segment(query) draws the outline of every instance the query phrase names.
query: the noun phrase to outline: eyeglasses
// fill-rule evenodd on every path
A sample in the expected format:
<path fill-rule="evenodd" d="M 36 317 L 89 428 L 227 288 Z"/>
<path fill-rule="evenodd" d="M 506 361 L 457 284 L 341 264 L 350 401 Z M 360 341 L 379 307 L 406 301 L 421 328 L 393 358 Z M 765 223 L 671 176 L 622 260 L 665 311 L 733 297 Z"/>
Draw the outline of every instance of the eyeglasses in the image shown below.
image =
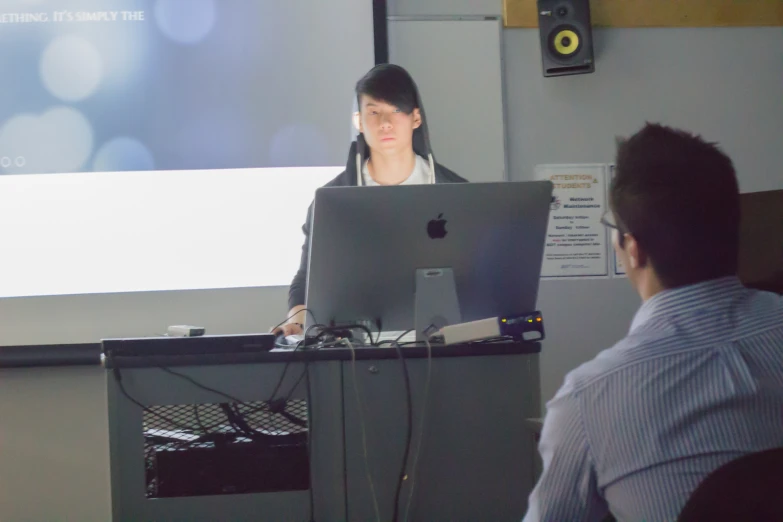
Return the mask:
<path fill-rule="evenodd" d="M 619 230 L 620 229 L 616 221 L 614 214 L 611 210 L 607 210 L 602 216 L 600 220 L 600 223 L 605 226 L 612 229 Z"/>

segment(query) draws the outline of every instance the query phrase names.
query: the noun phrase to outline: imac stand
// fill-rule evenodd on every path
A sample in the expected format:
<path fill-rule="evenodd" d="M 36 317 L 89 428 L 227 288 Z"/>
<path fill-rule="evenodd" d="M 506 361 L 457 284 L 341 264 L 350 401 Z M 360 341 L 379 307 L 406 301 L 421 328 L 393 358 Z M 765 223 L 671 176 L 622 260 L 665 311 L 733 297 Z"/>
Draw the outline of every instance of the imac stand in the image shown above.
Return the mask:
<path fill-rule="evenodd" d="M 423 341 L 436 331 L 447 325 L 461 323 L 461 316 L 454 275 L 452 268 L 416 269 L 414 324 L 417 341 Z"/>

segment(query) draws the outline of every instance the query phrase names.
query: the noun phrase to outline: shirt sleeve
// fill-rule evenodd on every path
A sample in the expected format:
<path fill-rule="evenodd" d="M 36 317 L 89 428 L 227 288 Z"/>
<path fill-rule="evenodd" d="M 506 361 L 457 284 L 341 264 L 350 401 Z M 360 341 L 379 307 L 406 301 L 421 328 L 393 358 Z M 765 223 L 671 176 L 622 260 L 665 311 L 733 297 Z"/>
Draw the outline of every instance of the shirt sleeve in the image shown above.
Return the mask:
<path fill-rule="evenodd" d="M 529 497 L 528 510 L 523 522 L 547 522 L 578 521 L 589 522 L 602 520 L 608 512 L 607 504 L 597 491 L 597 480 L 581 415 L 578 395 L 568 390 L 568 378 L 566 383 L 553 400 L 549 401 L 539 444 L 539 450 L 543 463 L 543 471 L 538 483 Z"/>
<path fill-rule="evenodd" d="M 300 266 L 293 279 L 289 289 L 289 295 L 288 302 L 289 310 L 297 306 L 305 304 L 307 275 L 309 260 L 310 232 L 313 206 L 312 203 L 308 209 L 306 220 L 302 228 L 303 233 L 305 237 L 300 260 Z"/>

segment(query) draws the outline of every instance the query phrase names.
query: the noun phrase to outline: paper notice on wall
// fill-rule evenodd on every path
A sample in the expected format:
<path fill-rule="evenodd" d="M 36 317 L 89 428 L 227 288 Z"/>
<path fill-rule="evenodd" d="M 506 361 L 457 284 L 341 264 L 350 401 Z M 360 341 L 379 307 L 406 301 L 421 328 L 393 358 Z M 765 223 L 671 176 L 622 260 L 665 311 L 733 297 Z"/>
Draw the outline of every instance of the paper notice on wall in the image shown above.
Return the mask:
<path fill-rule="evenodd" d="M 620 278 L 626 277 L 626 272 L 621 261 L 613 247 L 612 241 L 610 235 L 609 245 L 610 255 L 611 255 L 613 271 L 612 276 Z M 615 168 L 615 164 L 609 164 L 607 170 L 607 203 L 608 201 L 608 192 L 609 186 L 614 176 Z"/>
<path fill-rule="evenodd" d="M 546 278 L 596 278 L 609 276 L 607 229 L 599 221 L 606 208 L 606 166 L 602 164 L 590 165 L 538 165 L 535 170 L 536 179 L 549 180 L 554 184 L 541 277 Z"/>

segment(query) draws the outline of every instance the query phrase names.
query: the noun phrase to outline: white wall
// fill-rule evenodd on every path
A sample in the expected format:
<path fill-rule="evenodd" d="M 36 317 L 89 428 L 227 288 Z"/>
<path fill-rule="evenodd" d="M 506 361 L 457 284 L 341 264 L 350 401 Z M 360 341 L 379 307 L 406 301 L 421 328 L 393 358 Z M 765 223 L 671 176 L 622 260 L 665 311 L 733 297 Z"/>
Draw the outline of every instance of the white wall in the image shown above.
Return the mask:
<path fill-rule="evenodd" d="M 596 74 L 549 79 L 542 76 L 538 30 L 512 29 L 504 32 L 508 146 L 511 179 L 532 180 L 533 166 L 542 163 L 605 163 L 613 160 L 616 136 L 628 136 L 649 121 L 656 121 L 701 133 L 707 140 L 717 141 L 734 160 L 742 192 L 783 188 L 783 62 L 783 31 L 779 28 L 605 29 L 595 31 Z M 548 335 L 541 357 L 542 399 L 547 400 L 556 392 L 566 373 L 624 336 L 640 301 L 625 280 L 543 281 L 539 295 Z"/>
<path fill-rule="evenodd" d="M 0 370 L 0 519 L 4 522 L 64 521 L 103 522 L 110 520 L 110 511 L 107 408 L 103 370 L 98 367 L 55 368 Z"/>
<path fill-rule="evenodd" d="M 533 164 L 556 162 L 606 162 L 614 158 L 614 136 L 627 136 L 639 129 L 646 121 L 657 121 L 701 133 L 707 140 L 719 142 L 736 164 L 742 192 L 781 188 L 783 182 L 783 65 L 783 29 L 772 28 L 600 29 L 595 31 L 596 74 L 558 78 L 542 78 L 541 71 L 538 30 L 508 29 L 504 34 L 505 43 L 509 148 L 512 173 L 518 179 L 531 179 Z"/>
<path fill-rule="evenodd" d="M 60 344 L 64 343 L 99 342 L 101 338 L 115 337 L 146 336 L 164 332 L 169 324 L 193 324 L 206 327 L 209 334 L 265 332 L 284 318 L 287 311 L 287 287 L 259 288 L 156 292 L 0 299 L 0 345 Z"/>

